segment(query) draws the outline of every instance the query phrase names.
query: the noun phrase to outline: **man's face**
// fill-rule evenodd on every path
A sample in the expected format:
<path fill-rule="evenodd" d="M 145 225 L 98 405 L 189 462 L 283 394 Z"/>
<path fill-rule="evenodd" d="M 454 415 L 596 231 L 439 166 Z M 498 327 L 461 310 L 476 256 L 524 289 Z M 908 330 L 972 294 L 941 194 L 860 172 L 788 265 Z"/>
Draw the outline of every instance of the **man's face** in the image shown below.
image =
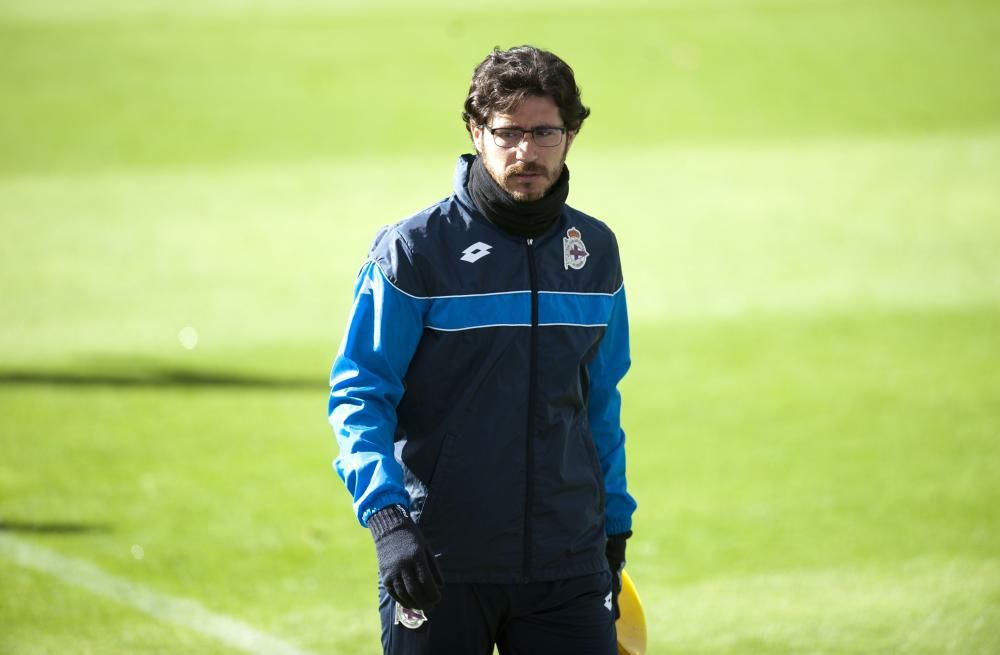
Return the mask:
<path fill-rule="evenodd" d="M 508 148 L 498 146 L 490 132 L 474 124 L 471 129 L 474 142 L 488 172 L 516 201 L 532 201 L 543 197 L 561 175 L 568 150 L 575 136 L 576 132 L 567 132 L 561 144 L 553 147 L 542 147 L 535 144 L 533 135 L 526 134 L 519 144 Z M 492 129 L 511 128 L 530 130 L 542 127 L 564 127 L 557 105 L 550 97 L 528 96 L 508 114 L 498 113 L 492 115 L 486 125 Z"/>

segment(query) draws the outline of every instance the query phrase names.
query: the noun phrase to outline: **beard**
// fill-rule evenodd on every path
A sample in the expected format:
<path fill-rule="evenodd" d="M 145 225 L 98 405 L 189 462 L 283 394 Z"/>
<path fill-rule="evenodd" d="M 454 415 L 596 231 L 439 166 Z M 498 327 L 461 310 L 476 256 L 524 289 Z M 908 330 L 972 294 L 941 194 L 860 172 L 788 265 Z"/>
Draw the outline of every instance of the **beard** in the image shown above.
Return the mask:
<path fill-rule="evenodd" d="M 488 172 L 501 187 L 517 201 L 522 202 L 534 201 L 544 197 L 561 176 L 565 162 L 566 151 L 555 165 L 550 168 L 538 162 L 519 162 L 502 169 L 495 167 L 494 163 L 485 158 L 483 162 Z M 525 183 L 517 178 L 520 174 L 538 175 L 537 182 L 530 184 L 531 189 L 524 189 Z"/>

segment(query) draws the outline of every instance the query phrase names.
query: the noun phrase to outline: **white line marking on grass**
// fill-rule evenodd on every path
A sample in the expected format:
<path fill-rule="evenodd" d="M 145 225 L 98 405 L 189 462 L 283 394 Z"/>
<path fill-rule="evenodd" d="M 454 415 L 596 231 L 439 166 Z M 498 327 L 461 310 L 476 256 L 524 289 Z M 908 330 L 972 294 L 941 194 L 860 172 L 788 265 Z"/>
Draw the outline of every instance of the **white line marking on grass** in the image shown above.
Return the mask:
<path fill-rule="evenodd" d="M 0 553 L 20 566 L 47 574 L 65 583 L 85 589 L 97 595 L 111 599 L 146 613 L 161 621 L 172 623 L 218 640 L 230 646 L 255 655 L 313 655 L 307 651 L 258 630 L 236 619 L 208 610 L 196 601 L 160 593 L 108 573 L 87 562 L 67 557 L 8 535 L 0 534 Z"/>

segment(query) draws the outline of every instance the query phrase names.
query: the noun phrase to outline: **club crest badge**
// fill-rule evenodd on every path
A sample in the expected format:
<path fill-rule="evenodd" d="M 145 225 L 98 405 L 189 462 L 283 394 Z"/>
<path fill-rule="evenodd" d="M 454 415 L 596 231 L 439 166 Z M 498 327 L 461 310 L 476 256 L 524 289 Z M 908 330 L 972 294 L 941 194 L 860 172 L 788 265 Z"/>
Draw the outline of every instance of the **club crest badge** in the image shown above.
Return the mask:
<path fill-rule="evenodd" d="M 582 240 L 581 232 L 576 227 L 572 227 L 566 231 L 566 237 L 563 238 L 564 262 L 564 269 L 571 269 L 578 270 L 583 268 L 590 254 Z"/>

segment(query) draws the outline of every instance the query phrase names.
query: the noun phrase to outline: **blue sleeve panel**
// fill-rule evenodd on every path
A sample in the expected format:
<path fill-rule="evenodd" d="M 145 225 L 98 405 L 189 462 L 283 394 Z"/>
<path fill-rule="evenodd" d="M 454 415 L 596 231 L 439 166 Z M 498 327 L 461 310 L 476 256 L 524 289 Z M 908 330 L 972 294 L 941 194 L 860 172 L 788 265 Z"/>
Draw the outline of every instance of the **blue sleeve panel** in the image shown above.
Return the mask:
<path fill-rule="evenodd" d="M 606 530 L 608 534 L 619 534 L 630 531 L 632 516 L 637 504 L 627 490 L 626 480 L 625 435 L 620 423 L 621 399 L 617 386 L 630 367 L 628 321 L 624 286 L 614 294 L 609 322 L 595 357 L 588 366 L 590 385 L 588 416 L 592 434 L 600 461 L 605 483 L 606 499 Z"/>
<path fill-rule="evenodd" d="M 360 271 L 355 285 L 354 300 L 347 328 L 331 372 L 328 414 L 339 448 L 339 455 L 334 461 L 334 468 L 352 494 L 355 512 L 362 525 L 366 526 L 369 517 L 378 510 L 395 503 L 409 507 L 410 500 L 403 484 L 403 471 L 394 456 L 394 433 L 397 421 L 396 408 L 404 392 L 403 379 L 422 334 L 425 301 L 406 294 L 390 283 L 377 263 L 369 260 Z"/>

